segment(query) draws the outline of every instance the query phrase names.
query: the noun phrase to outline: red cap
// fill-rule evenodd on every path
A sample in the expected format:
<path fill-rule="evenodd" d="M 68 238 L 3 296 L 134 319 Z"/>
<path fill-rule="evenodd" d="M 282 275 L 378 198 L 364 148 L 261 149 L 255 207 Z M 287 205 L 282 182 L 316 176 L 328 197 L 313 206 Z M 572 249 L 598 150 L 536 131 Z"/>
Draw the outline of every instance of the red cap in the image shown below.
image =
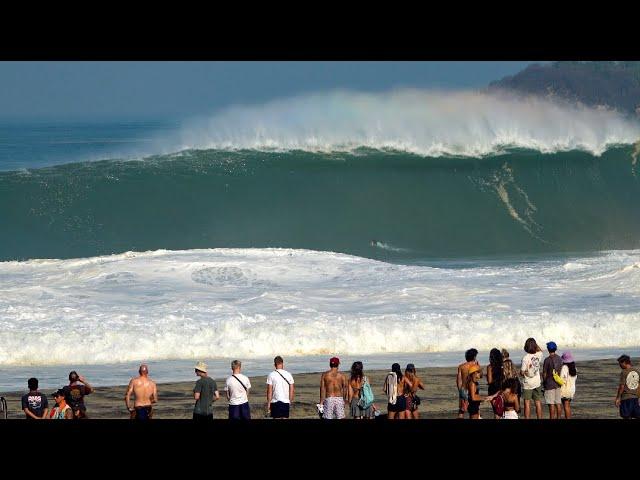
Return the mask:
<path fill-rule="evenodd" d="M 336 365 L 336 366 L 340 364 L 340 361 L 338 357 L 332 357 L 330 360 L 330 366 Z"/>

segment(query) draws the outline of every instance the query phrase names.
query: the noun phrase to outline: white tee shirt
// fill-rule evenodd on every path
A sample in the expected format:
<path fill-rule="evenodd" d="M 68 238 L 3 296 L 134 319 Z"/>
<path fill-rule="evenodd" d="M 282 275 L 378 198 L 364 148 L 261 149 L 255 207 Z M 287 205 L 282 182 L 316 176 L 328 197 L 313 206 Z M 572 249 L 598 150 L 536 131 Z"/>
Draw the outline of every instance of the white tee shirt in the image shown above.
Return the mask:
<path fill-rule="evenodd" d="M 268 373 L 266 384 L 268 385 L 272 385 L 272 397 L 271 404 L 279 401 L 285 403 L 290 403 L 289 396 L 289 384 L 294 384 L 294 379 L 290 373 L 283 369 L 279 369 Z"/>
<path fill-rule="evenodd" d="M 226 379 L 226 384 L 225 391 L 229 392 L 229 405 L 240 405 L 248 402 L 247 392 L 238 381 L 238 378 L 248 390 L 251 386 L 249 378 L 242 374 L 239 373 L 235 375 L 235 379 L 233 375 Z"/>
<path fill-rule="evenodd" d="M 533 354 L 528 353 L 523 357 L 521 371 L 524 372 L 523 381 L 523 388 L 526 390 L 534 389 L 541 386 L 541 377 L 540 372 L 542 364 L 543 353 L 540 351 Z"/>

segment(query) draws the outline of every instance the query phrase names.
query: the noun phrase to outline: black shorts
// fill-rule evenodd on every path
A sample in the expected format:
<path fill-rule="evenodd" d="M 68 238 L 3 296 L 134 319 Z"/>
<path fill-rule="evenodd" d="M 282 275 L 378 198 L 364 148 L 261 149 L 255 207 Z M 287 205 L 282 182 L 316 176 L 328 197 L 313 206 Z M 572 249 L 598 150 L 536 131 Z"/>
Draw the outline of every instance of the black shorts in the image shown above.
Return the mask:
<path fill-rule="evenodd" d="M 468 410 L 467 410 L 470 416 L 472 415 L 479 414 L 480 403 L 482 402 L 478 401 L 470 401 L 469 403 Z"/>
<path fill-rule="evenodd" d="M 238 405 L 229 405 L 229 420 L 251 420 L 249 402 L 246 403 Z"/>
<path fill-rule="evenodd" d="M 270 404 L 270 413 L 272 418 L 289 418 L 290 409 L 290 405 L 291 404 L 279 401 L 278 402 L 274 402 Z"/>
<path fill-rule="evenodd" d="M 402 412 L 406 410 L 407 409 L 406 398 L 404 395 L 399 395 L 396 400 L 395 404 L 388 403 L 388 411 L 391 412 Z"/>
<path fill-rule="evenodd" d="M 620 416 L 623 418 L 640 418 L 640 406 L 638 398 L 630 398 L 632 399 L 622 400 L 620 404 Z"/>

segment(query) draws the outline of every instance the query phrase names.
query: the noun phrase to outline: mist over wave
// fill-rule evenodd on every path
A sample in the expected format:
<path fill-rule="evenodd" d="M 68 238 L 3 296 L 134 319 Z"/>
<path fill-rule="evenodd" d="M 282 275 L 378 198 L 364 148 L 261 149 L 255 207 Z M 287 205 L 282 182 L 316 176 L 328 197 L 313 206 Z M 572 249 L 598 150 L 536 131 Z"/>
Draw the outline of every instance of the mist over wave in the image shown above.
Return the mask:
<path fill-rule="evenodd" d="M 183 129 L 178 140 L 168 140 L 163 148 L 165 152 L 193 149 L 217 149 L 300 150 L 316 152 L 349 151 L 362 147 L 403 151 L 431 157 L 444 156 L 481 156 L 500 152 L 505 147 L 525 148 L 547 153 L 580 149 L 600 156 L 609 146 L 634 143 L 640 139 L 640 124 L 613 111 L 574 105 L 558 100 L 553 101 L 537 97 L 520 96 L 504 92 L 448 91 L 401 89 L 383 93 L 363 93 L 348 91 L 336 91 L 304 95 L 251 106 L 233 106 L 206 119 L 195 121 Z"/>
<path fill-rule="evenodd" d="M 140 360 L 265 357 L 274 355 L 363 354 L 460 351 L 473 346 L 484 351 L 499 345 L 519 352 L 526 337 L 533 336 L 540 342 L 553 340 L 566 349 L 640 346 L 640 303 L 640 251 L 610 252 L 594 256 L 459 269 L 391 264 L 337 253 L 282 249 L 213 249 L 209 250 L 137 252 L 94 258 L 0 263 L 0 365 L 98 364 Z"/>

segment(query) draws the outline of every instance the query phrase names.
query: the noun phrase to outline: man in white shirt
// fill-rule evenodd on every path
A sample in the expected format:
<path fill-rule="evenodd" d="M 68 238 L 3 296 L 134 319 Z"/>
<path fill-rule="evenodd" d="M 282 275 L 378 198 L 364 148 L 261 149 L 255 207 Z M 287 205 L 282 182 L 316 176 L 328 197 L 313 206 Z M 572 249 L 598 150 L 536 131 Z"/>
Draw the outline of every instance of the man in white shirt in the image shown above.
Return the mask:
<path fill-rule="evenodd" d="M 241 361 L 235 360 L 231 363 L 232 375 L 226 379 L 226 387 L 225 387 L 227 398 L 229 402 L 229 420 L 250 420 L 250 410 L 248 398 L 248 390 L 251 388 L 250 379 L 241 373 Z"/>
<path fill-rule="evenodd" d="M 291 374 L 283 369 L 283 359 L 280 355 L 274 358 L 274 365 L 276 370 L 270 373 L 267 378 L 267 408 L 270 412 L 271 418 L 289 418 L 290 409 L 290 405 L 293 401 L 294 397 L 294 380 Z"/>

